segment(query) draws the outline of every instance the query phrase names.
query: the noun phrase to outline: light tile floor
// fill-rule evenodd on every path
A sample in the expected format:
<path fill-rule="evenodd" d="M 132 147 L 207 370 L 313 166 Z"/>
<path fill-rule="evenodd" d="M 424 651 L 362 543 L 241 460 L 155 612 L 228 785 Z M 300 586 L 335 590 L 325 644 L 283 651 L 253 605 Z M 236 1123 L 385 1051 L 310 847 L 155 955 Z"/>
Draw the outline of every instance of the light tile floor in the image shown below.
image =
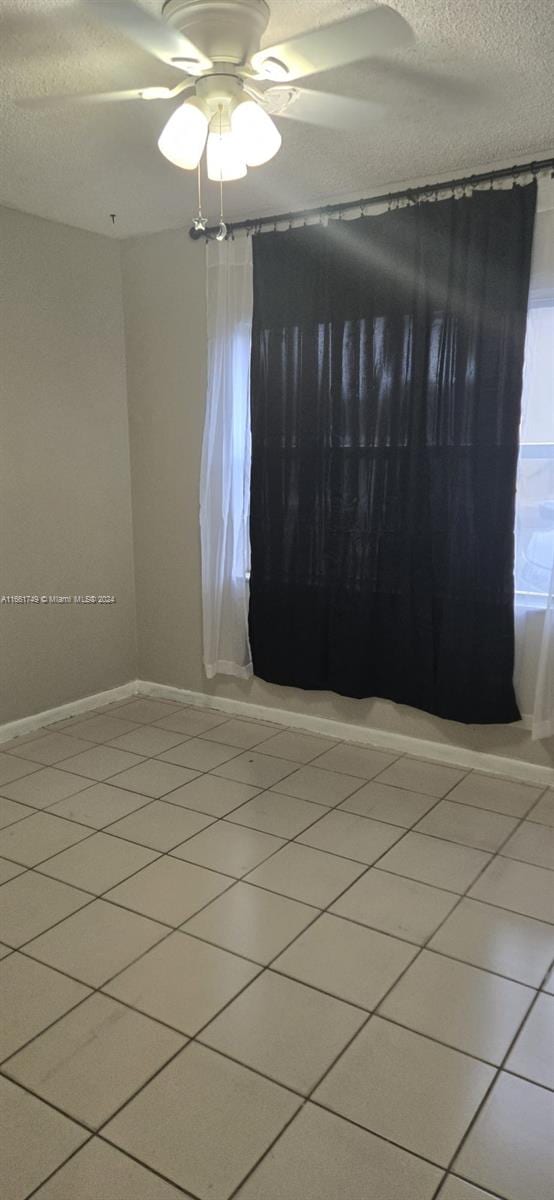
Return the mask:
<path fill-rule="evenodd" d="M 0 755 L 0 1123 L 4 1132 L 2 1200 L 304 1200 L 551 1200 L 554 1193 L 554 791 L 500 778 L 155 699 L 135 699 L 74 718 L 3 746 Z"/>

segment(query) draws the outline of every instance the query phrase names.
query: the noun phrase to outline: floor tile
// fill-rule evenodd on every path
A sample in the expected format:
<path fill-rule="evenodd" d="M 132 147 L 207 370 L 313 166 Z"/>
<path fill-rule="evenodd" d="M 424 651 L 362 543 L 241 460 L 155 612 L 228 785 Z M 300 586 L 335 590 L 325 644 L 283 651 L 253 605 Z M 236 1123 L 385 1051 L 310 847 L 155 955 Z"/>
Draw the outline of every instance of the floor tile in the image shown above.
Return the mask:
<path fill-rule="evenodd" d="M 336 805 L 363 786 L 363 780 L 343 773 L 320 769 L 315 766 L 304 766 L 278 783 L 273 790 L 282 794 L 331 807 Z"/>
<path fill-rule="evenodd" d="M 532 809 L 528 812 L 528 820 L 550 826 L 554 826 L 554 789 L 550 789 L 542 797 Z"/>
<path fill-rule="evenodd" d="M 163 717 L 156 721 L 156 726 L 174 732 L 183 733 L 184 736 L 197 736 L 226 723 L 228 719 L 225 713 L 206 709 L 186 707 L 171 715 Z"/>
<path fill-rule="evenodd" d="M 170 793 L 166 798 L 167 802 L 181 805 L 217 817 L 223 817 L 259 793 L 259 789 L 248 786 L 231 780 L 223 779 L 211 774 L 196 777 L 190 782 Z"/>
<path fill-rule="evenodd" d="M 214 740 L 226 745 L 234 746 L 243 749 L 250 749 L 272 737 L 275 733 L 279 732 L 280 726 L 251 720 L 231 719 L 223 722 L 216 727 L 203 731 L 202 736 L 207 740 Z"/>
<path fill-rule="evenodd" d="M 431 1200 L 440 1179 L 440 1171 L 423 1161 L 326 1111 L 307 1103 L 238 1193 L 237 1200 L 336 1200 L 426 1200 Z"/>
<path fill-rule="evenodd" d="M 181 710 L 181 705 L 166 701 L 150 698 L 136 698 L 118 708 L 118 715 L 140 724 L 154 722 L 178 714 Z"/>
<path fill-rule="evenodd" d="M 0 832 L 0 853 L 7 858 L 27 866 L 36 865 L 77 842 L 90 836 L 90 829 L 45 812 L 36 812 L 23 821 L 11 825 Z"/>
<path fill-rule="evenodd" d="M 76 913 L 40 936 L 26 947 L 27 954 L 93 987 L 99 987 L 164 936 L 167 931 L 165 927 L 143 917 L 97 899 L 80 912 Z"/>
<path fill-rule="evenodd" d="M 143 725 L 110 741 L 110 745 L 125 751 L 148 757 L 158 755 L 183 742 L 184 736 L 150 725 Z"/>
<path fill-rule="evenodd" d="M 16 947 L 35 937 L 48 928 L 90 902 L 90 896 L 84 892 L 33 872 L 27 871 L 3 885 L 0 891 L 0 939 L 7 944 Z"/>
<path fill-rule="evenodd" d="M 316 767 L 334 771 L 367 780 L 372 778 L 391 764 L 398 756 L 394 753 L 390 753 L 362 746 L 343 743 L 336 746 L 318 758 Z"/>
<path fill-rule="evenodd" d="M 123 818 L 110 826 L 110 833 L 117 836 L 160 851 L 168 851 L 210 824 L 212 818 L 162 801 L 156 800 Z"/>
<path fill-rule="evenodd" d="M 554 997 L 544 994 L 540 994 L 507 1060 L 505 1069 L 554 1090 Z"/>
<path fill-rule="evenodd" d="M 1 797 L 0 798 L 0 829 L 2 829 L 33 814 L 36 810 L 26 805 Z"/>
<path fill-rule="evenodd" d="M 239 883 L 187 923 L 184 930 L 210 942 L 263 964 L 268 963 L 294 939 L 317 915 L 317 910 L 289 899 L 243 883 Z"/>
<path fill-rule="evenodd" d="M 411 827 L 427 813 L 436 803 L 436 798 L 404 789 L 395 787 L 372 780 L 341 803 L 341 809 L 406 828 Z"/>
<path fill-rule="evenodd" d="M 263 753 L 291 760 L 298 763 L 307 763 L 337 746 L 337 740 L 299 731 L 289 730 L 282 730 L 266 742 L 263 749 Z"/>
<path fill-rule="evenodd" d="M 379 782 L 422 793 L 439 798 L 445 796 L 465 775 L 464 770 L 408 757 L 402 757 L 380 774 Z"/>
<path fill-rule="evenodd" d="M 107 898 L 128 908 L 173 926 L 181 924 L 232 884 L 231 878 L 179 860 L 172 857 L 163 857 L 112 890 Z"/>
<path fill-rule="evenodd" d="M 261 788 L 268 788 L 292 773 L 298 767 L 296 762 L 270 757 L 254 751 L 249 751 L 214 769 L 216 775 Z"/>
<path fill-rule="evenodd" d="M 91 743 L 83 739 L 71 738 L 60 732 L 51 732 L 43 735 L 12 749 L 11 753 L 29 761 L 45 765 L 52 765 L 83 751 L 91 748 Z"/>
<path fill-rule="evenodd" d="M 361 865 L 312 848 L 289 843 L 270 859 L 255 869 L 248 877 L 248 882 L 290 897 L 301 902 L 321 907 L 327 906 L 359 876 L 365 868 Z"/>
<path fill-rule="evenodd" d="M 554 870 L 554 829 L 525 820 L 513 834 L 501 851 L 502 856 L 529 863 L 533 865 Z"/>
<path fill-rule="evenodd" d="M 374 1016 L 357 1037 L 315 1092 L 315 1099 L 331 1109 L 382 1136 L 443 1166 L 447 1165 L 474 1115 L 494 1075 L 492 1067 L 389 1022 Z"/>
<path fill-rule="evenodd" d="M 190 782 L 196 776 L 193 771 L 176 765 L 162 762 L 157 760 L 147 760 L 116 775 L 111 779 L 111 783 L 115 786 L 155 798 L 159 798 Z"/>
<path fill-rule="evenodd" d="M 0 885 L 22 873 L 24 869 L 18 864 L 2 859 L 0 859 Z"/>
<path fill-rule="evenodd" d="M 403 831 L 393 826 L 345 812 L 336 811 L 330 812 L 299 836 L 297 840 L 301 843 L 367 864 L 372 864 L 402 836 Z"/>
<path fill-rule="evenodd" d="M 488 851 L 496 851 L 517 826 L 517 819 L 504 816 L 497 813 L 478 809 L 444 800 L 432 809 L 415 827 L 415 831 Z"/>
<path fill-rule="evenodd" d="M 0 960 L 4 959 L 9 955 L 13 953 L 12 948 L 1 943 L 0 944 Z"/>
<path fill-rule="evenodd" d="M 244 987 L 255 977 L 259 968 L 241 958 L 180 932 L 175 932 L 112 980 L 104 990 L 110 995 L 190 1036 L 194 1035 L 206 1024 Z"/>
<path fill-rule="evenodd" d="M 28 804 L 36 808 L 44 808 L 58 801 L 81 791 L 90 786 L 90 780 L 57 768 L 46 767 L 34 770 L 32 774 L 8 784 L 2 786 L 2 792 L 5 797 Z"/>
<path fill-rule="evenodd" d="M 482 1189 L 476 1188 L 472 1185 L 458 1178 L 453 1175 L 449 1175 L 436 1200 L 499 1200 L 488 1191 L 485 1193 Z"/>
<path fill-rule="evenodd" d="M 534 987 L 539 987 L 550 962 L 554 959 L 554 926 L 470 899 L 464 898 L 430 942 L 430 948 Z"/>
<path fill-rule="evenodd" d="M 173 855 L 189 862 L 237 877 L 241 877 L 273 854 L 284 844 L 283 839 L 226 821 L 218 821 L 172 851 Z"/>
<path fill-rule="evenodd" d="M 95 833 L 86 840 L 56 855 L 40 866 L 42 873 L 95 894 L 101 894 L 151 862 L 157 857 L 156 852 L 117 837 L 112 837 L 103 833 Z"/>
<path fill-rule="evenodd" d="M 533 787 L 525 784 L 475 772 L 470 772 L 453 790 L 449 796 L 449 800 L 458 801 L 477 807 L 519 818 L 525 816 L 541 794 L 541 788 Z"/>
<path fill-rule="evenodd" d="M 0 1027 L 0 1061 L 13 1054 L 38 1033 L 85 998 L 90 993 L 86 987 L 37 962 L 17 952 L 0 962 L 0 1010 L 2 1014 L 2 1023 Z"/>
<path fill-rule="evenodd" d="M 4 1078 L 0 1078 L 0 1122 L 3 1138 L 2 1187 L 3 1200 L 22 1200 L 32 1192 L 49 1173 L 56 1169 L 88 1136 L 85 1130 L 38 1099 Z"/>
<path fill-rule="evenodd" d="M 65 727 L 64 732 L 66 736 L 79 737 L 91 742 L 98 743 L 106 742 L 130 732 L 138 727 L 136 722 L 127 720 L 118 716 L 115 710 L 112 714 L 89 716 L 81 720 L 76 719 Z"/>
<path fill-rule="evenodd" d="M 169 762 L 201 772 L 210 770 L 237 757 L 241 754 L 241 750 L 236 747 L 223 745 L 218 742 L 211 742 L 201 738 L 190 738 L 160 755 L 160 759 L 165 762 Z"/>
<path fill-rule="evenodd" d="M 36 764 L 27 762 L 18 757 L 0 751 L 0 786 L 2 786 L 3 793 L 7 794 L 4 786 L 19 778 L 24 777 L 34 772 L 37 768 Z"/>
<path fill-rule="evenodd" d="M 534 990 L 472 966 L 424 950 L 408 969 L 381 1005 L 379 1013 L 422 1034 L 497 1065 L 501 1062 L 534 998 Z"/>
<path fill-rule="evenodd" d="M 418 950 L 396 939 L 328 914 L 322 914 L 273 964 L 273 969 L 309 985 L 329 993 L 345 1001 L 370 1010 L 375 1007 L 415 956 Z"/>
<path fill-rule="evenodd" d="M 282 1084 L 303 1093 L 309 1092 L 366 1019 L 365 1013 L 332 997 L 266 970 L 224 1010 L 200 1035 L 201 1041 Z"/>
<path fill-rule="evenodd" d="M 463 893 L 476 878 L 490 859 L 490 855 L 482 851 L 413 832 L 409 833 L 380 860 L 379 866 L 385 870 L 400 874 L 453 892 Z"/>
<path fill-rule="evenodd" d="M 273 791 L 267 791 L 257 795 L 227 816 L 230 822 L 253 828 L 285 838 L 292 838 L 320 819 L 326 810 L 320 805 L 287 796 L 281 795 Z"/>
<path fill-rule="evenodd" d="M 537 919 L 554 923 L 554 893 L 552 873 L 544 869 L 504 858 L 498 856 L 487 868 L 471 889 L 470 896 Z"/>
<path fill-rule="evenodd" d="M 347 891 L 332 907 L 332 912 L 384 932 L 419 944 L 425 942 L 457 902 L 457 897 L 452 893 L 383 871 L 375 869 L 368 872 Z"/>
<path fill-rule="evenodd" d="M 60 769 L 67 770 L 94 780 L 102 781 L 116 774 L 127 770 L 138 765 L 141 761 L 140 757 L 115 748 L 107 744 L 102 744 L 67 759 L 60 765 Z"/>
<path fill-rule="evenodd" d="M 493 1088 L 455 1163 L 453 1169 L 482 1187 L 498 1193 L 507 1200 L 551 1200 L 554 1171 L 554 1140 L 551 1135 L 554 1124 L 554 1095 L 546 1090 L 508 1074 L 502 1073 Z"/>
<path fill-rule="evenodd" d="M 10 1059 L 3 1069 L 8 1075 L 69 1115 L 94 1128 L 106 1121 L 153 1073 L 185 1044 L 185 1039 L 179 1034 L 103 995 L 94 994 Z"/>
<path fill-rule="evenodd" d="M 279 1086 L 201 1046 L 192 1044 L 155 1078 L 106 1128 L 105 1136 L 203 1200 L 227 1200 L 299 1107 L 299 1098 Z"/>
<path fill-rule="evenodd" d="M 95 783 L 76 795 L 60 801 L 50 807 L 49 811 L 54 815 L 61 816 L 93 828 L 101 828 L 114 822 L 149 803 L 149 797 L 135 793 L 130 793 L 106 783 Z"/>
<path fill-rule="evenodd" d="M 185 1194 L 134 1161 L 127 1156 L 98 1138 L 94 1138 L 34 1194 L 33 1200 L 107 1200 L 187 1200 Z"/>

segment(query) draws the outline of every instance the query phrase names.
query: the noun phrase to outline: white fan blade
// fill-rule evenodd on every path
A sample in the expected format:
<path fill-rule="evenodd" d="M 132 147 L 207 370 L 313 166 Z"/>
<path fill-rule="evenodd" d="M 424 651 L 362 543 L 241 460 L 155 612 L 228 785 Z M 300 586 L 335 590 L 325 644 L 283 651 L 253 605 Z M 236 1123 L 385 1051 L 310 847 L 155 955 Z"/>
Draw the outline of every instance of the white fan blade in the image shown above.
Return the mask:
<path fill-rule="evenodd" d="M 362 131 L 372 122 L 383 115 L 385 109 L 384 105 L 368 100 L 360 100 L 317 91 L 283 85 L 284 86 L 268 88 L 264 94 L 263 105 L 271 114 L 299 121 L 354 133 Z"/>
<path fill-rule="evenodd" d="M 175 28 L 152 16 L 132 0 L 81 0 L 91 14 L 105 23 L 115 27 L 146 51 L 165 63 L 192 74 L 198 74 L 212 66 L 212 62 L 192 43 Z"/>
<path fill-rule="evenodd" d="M 260 51 L 252 56 L 252 65 L 260 77 L 277 78 L 275 64 L 283 64 L 287 71 L 279 77 L 288 80 L 294 80 L 342 66 L 374 56 L 411 44 L 415 40 L 410 26 L 398 13 L 388 6 L 382 6 L 314 30 Z M 264 73 L 264 64 L 266 59 L 272 60 Z"/>
<path fill-rule="evenodd" d="M 166 88 L 155 88 L 148 86 L 142 89 L 132 89 L 117 91 L 97 93 L 55 94 L 20 98 L 15 101 L 17 107 L 32 109 L 48 108 L 73 104 L 81 104 L 94 105 L 133 100 L 165 100 L 172 99 L 187 90 L 193 91 L 195 86 L 184 83 L 172 89 Z M 151 92 L 159 95 L 147 95 Z"/>

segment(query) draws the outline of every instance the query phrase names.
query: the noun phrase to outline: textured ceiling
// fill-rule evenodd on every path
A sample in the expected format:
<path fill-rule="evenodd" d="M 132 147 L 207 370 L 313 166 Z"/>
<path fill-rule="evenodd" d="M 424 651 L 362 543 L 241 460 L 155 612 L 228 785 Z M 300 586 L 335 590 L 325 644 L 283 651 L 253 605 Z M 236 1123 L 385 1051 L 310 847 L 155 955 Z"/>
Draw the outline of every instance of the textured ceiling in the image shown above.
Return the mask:
<path fill-rule="evenodd" d="M 415 31 L 416 45 L 390 56 L 310 79 L 313 88 L 379 102 L 384 108 L 350 133 L 340 133 L 282 118 L 283 148 L 272 163 L 249 172 L 247 179 L 227 186 L 225 206 L 228 217 L 254 216 L 364 194 L 394 183 L 453 175 L 485 164 L 510 163 L 551 153 L 554 145 L 551 80 L 554 62 L 552 0 L 391 0 Z M 0 0 L 0 203 L 91 230 L 123 236 L 187 225 L 195 206 L 195 179 L 166 162 L 157 150 L 156 139 L 171 110 L 166 104 L 136 101 L 93 107 L 84 103 L 28 108 L 17 102 L 31 96 L 116 89 L 179 82 L 182 74 L 157 62 L 83 11 L 78 0 Z M 272 16 L 264 44 L 372 7 L 366 0 L 271 0 Z M 216 216 L 216 189 L 213 184 L 207 198 L 211 216 Z M 142 0 L 143 7 L 159 14 L 162 0 Z M 109 214 L 118 214 L 113 231 Z"/>

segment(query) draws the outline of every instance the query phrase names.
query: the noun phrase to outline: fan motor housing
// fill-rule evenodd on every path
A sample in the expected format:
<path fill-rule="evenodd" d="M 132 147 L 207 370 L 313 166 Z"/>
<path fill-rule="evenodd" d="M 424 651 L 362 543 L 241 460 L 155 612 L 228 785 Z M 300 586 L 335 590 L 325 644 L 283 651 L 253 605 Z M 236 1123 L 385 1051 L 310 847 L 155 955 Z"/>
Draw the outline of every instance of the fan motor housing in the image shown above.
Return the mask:
<path fill-rule="evenodd" d="M 162 10 L 162 16 L 167 22 L 175 27 L 215 63 L 221 62 L 243 64 L 257 51 L 269 20 L 270 10 L 265 0 L 166 0 Z"/>

